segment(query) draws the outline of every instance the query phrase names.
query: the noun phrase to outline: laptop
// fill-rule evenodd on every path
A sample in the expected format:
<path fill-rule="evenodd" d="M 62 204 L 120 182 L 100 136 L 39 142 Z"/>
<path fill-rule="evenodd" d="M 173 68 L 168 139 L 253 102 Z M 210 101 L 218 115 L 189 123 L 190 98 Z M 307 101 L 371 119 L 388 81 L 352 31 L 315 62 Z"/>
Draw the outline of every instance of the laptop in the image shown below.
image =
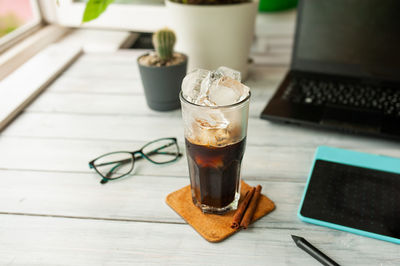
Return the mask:
<path fill-rule="evenodd" d="M 295 38 L 290 69 L 279 86 L 276 92 L 261 114 L 261 118 L 269 120 L 301 124 L 390 138 L 400 139 L 400 0 L 299 0 Z"/>

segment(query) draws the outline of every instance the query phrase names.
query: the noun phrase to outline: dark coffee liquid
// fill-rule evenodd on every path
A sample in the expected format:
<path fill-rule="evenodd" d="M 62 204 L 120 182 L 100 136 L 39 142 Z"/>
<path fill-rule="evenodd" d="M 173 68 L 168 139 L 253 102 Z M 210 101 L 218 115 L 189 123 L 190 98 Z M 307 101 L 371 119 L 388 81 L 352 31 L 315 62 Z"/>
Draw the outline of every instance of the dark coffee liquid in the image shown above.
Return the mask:
<path fill-rule="evenodd" d="M 222 147 L 205 146 L 194 144 L 185 139 L 188 162 L 193 198 L 195 204 L 203 204 L 218 208 L 224 207 L 230 204 L 235 198 L 235 194 L 239 188 L 241 162 L 244 154 L 246 138 L 240 142 Z"/>

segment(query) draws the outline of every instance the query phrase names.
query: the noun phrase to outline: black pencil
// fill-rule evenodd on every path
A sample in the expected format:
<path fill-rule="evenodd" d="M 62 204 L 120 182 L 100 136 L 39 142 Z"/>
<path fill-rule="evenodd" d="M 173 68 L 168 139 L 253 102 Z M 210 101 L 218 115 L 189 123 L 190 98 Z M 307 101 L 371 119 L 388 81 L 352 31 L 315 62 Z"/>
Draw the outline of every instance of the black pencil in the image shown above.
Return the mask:
<path fill-rule="evenodd" d="M 306 240 L 304 238 L 297 236 L 291 235 L 296 245 L 303 250 L 320 262 L 322 264 L 328 266 L 339 266 L 339 264 L 334 261 L 330 258 L 320 251 Z"/>

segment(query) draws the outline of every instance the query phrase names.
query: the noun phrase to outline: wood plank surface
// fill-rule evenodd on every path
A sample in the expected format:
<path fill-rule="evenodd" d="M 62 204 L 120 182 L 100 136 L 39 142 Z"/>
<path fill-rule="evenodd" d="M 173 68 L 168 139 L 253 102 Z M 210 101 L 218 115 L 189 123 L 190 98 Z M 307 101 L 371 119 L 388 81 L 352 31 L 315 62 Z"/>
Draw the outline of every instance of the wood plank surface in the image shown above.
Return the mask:
<path fill-rule="evenodd" d="M 279 14 L 264 15 L 257 19 L 257 39 L 252 49 L 252 55 L 255 59 L 246 82 L 252 91 L 247 145 L 242 170 L 243 179 L 251 185 L 262 184 L 264 192 L 278 205 L 274 212 L 258 221 L 247 230 L 236 234 L 222 243 L 212 244 L 205 241 L 173 211 L 165 203 L 165 196 L 189 183 L 186 158 L 182 158 L 175 163 L 166 165 L 153 165 L 145 161 L 137 163 L 132 174 L 120 180 L 101 185 L 98 176 L 88 168 L 88 161 L 106 152 L 121 150 L 135 150 L 149 141 L 159 137 L 176 136 L 184 154 L 183 130 L 180 110 L 168 112 L 154 112 L 147 107 L 135 59 L 144 52 L 123 50 L 113 53 L 91 53 L 83 55 L 68 69 L 28 108 L 8 127 L 0 135 L 0 265 L 258 265 L 320 265 L 315 260 L 295 246 L 289 234 L 302 235 L 342 265 L 399 265 L 400 246 L 393 244 L 301 222 L 296 215 L 316 146 L 328 145 L 385 155 L 400 157 L 400 143 L 392 141 L 304 127 L 273 123 L 259 119 L 259 115 L 287 71 L 293 39 L 294 11 Z"/>
<path fill-rule="evenodd" d="M 92 219 L 69 219 L 50 217 L 40 217 L 13 215 L 3 215 L 0 221 L 0 228 L 2 235 L 0 242 L 0 264 L 5 265 L 134 265 L 138 264 L 187 265 L 316 265 L 320 264 L 293 244 L 290 234 L 297 234 L 313 240 L 314 244 L 342 265 L 396 265 L 400 263 L 398 255 L 398 246 L 388 243 L 338 231 L 328 233 L 323 231 L 287 229 L 252 228 L 234 235 L 226 241 L 215 244 L 207 242 L 186 224 L 133 222 L 96 220 Z"/>
<path fill-rule="evenodd" d="M 54 113 L 29 113 L 24 114 L 4 131 L 2 132 L 2 136 L 29 137 L 74 139 L 109 140 L 129 140 L 150 141 L 161 137 L 170 136 L 174 136 L 179 137 L 183 135 L 183 125 L 179 115 L 172 116 L 168 113 L 156 116 L 126 115 L 97 115 Z M 287 125 L 279 123 L 274 123 L 256 118 L 250 118 L 248 125 L 248 136 L 247 141 L 249 145 L 289 146 L 306 147 L 315 147 L 319 145 L 331 145 L 339 147 L 351 147 L 400 148 L 400 143 L 392 141 L 338 132 L 293 125 Z"/>
<path fill-rule="evenodd" d="M 125 150 L 134 150 L 142 146 L 146 142 L 128 141 L 88 140 L 74 140 L 43 138 L 27 138 L 1 137 L 0 142 L 0 169 L 11 170 L 24 170 L 66 172 L 79 173 L 92 172 L 88 167 L 88 162 L 99 155 L 112 151 Z M 245 155 L 243 161 L 243 177 L 253 180 L 281 180 L 286 181 L 291 180 L 297 182 L 300 177 L 303 182 L 307 176 L 316 146 L 305 147 L 275 146 L 257 146 L 247 145 Z M 136 164 L 135 173 L 142 175 L 157 175 L 181 177 L 187 177 L 188 173 L 186 159 L 183 158 L 173 164 L 155 166 L 147 162 Z M 357 147 L 356 151 L 373 152 L 379 154 L 400 157 L 398 148 Z M 180 143 L 181 150 L 184 152 L 184 145 Z"/>
<path fill-rule="evenodd" d="M 37 178 L 33 179 L 31 173 L 27 171 L 12 171 L 0 170 L 0 178 L 4 181 L 0 191 L 0 213 L 25 214 L 53 216 L 104 219 L 117 220 L 186 223 L 180 217 L 165 204 L 165 199 L 168 194 L 189 184 L 189 179 L 164 176 L 149 176 L 133 175 L 111 184 L 101 185 L 98 176 L 92 173 L 70 173 L 38 172 Z M 296 219 L 296 212 L 304 187 L 304 182 L 296 183 L 245 180 L 253 185 L 259 184 L 263 185 L 263 192 L 276 202 L 279 208 L 264 218 L 258 221 L 251 227 L 282 228 L 303 228 L 308 225 Z M 24 184 L 24 188 L 18 189 L 19 184 Z M 322 227 L 318 230 L 327 230 Z M 87 199 L 82 201 L 83 196 Z"/>

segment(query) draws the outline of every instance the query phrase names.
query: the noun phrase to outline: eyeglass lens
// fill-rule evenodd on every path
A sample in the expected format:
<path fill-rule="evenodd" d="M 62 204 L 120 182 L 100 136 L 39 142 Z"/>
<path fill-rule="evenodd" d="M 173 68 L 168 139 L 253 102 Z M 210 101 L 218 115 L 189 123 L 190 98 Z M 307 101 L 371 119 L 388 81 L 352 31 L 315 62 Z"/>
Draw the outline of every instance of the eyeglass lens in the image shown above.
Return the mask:
<path fill-rule="evenodd" d="M 99 173 L 105 177 L 109 179 L 114 179 L 125 175 L 130 172 L 133 168 L 134 163 L 132 155 L 133 154 L 122 152 L 107 154 L 99 158 L 94 162 L 94 166 Z"/>
<path fill-rule="evenodd" d="M 148 144 L 143 147 L 142 152 L 152 161 L 156 163 L 165 163 L 170 162 L 176 159 L 177 158 L 179 154 L 179 150 L 175 140 L 171 139 L 160 139 L 160 140 L 153 142 L 152 142 Z"/>

